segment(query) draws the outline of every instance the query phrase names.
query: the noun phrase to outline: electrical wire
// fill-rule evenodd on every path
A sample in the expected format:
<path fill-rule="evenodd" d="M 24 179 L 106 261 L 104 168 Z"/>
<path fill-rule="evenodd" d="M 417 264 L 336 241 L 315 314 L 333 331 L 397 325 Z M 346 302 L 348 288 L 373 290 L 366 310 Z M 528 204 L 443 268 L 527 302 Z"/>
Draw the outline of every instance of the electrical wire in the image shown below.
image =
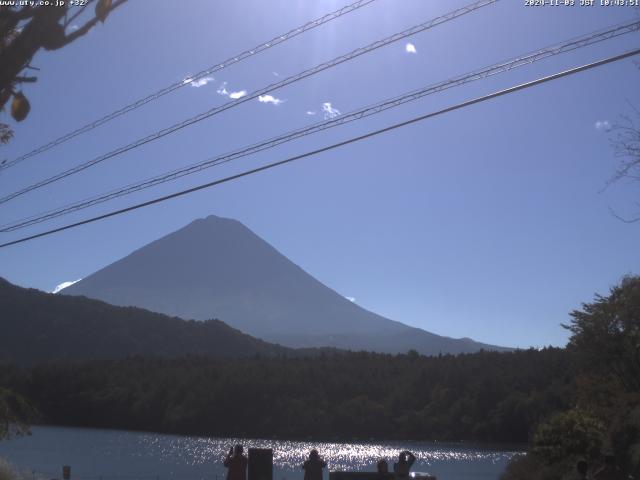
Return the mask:
<path fill-rule="evenodd" d="M 151 142 L 234 107 L 288 85 L 328 69 L 395 42 L 452 20 L 497 2 L 498 0 L 480 0 L 471 4 L 407 29 L 328 61 L 280 81 L 252 92 L 241 98 L 233 100 L 192 117 L 121 147 L 100 156 L 0 198 L 0 204 L 4 203 L 37 189 L 77 173 L 111 158 Z"/>
<path fill-rule="evenodd" d="M 7 224 L 0 226 L 0 232 L 5 233 L 24 228 L 148 188 L 180 178 L 213 167 L 269 149 L 305 136 L 367 117 L 444 90 L 513 70 L 553 56 L 568 52 L 636 31 L 640 29 L 640 20 L 621 24 L 587 34 L 550 46 L 459 76 L 353 111 L 329 120 L 301 128 L 237 150 L 150 178 L 77 202 Z"/>
<path fill-rule="evenodd" d="M 309 157 L 357 142 L 450 112 L 464 108 L 496 98 L 574 74 L 628 58 L 640 53 L 640 49 L 635 49 L 624 53 L 560 72 L 482 96 L 433 112 L 416 117 L 355 137 L 295 156 L 291 157 L 220 179 L 134 205 L 70 224 L 11 241 L 0 244 L 0 249 L 32 240 L 122 214 L 212 187 Z"/>
<path fill-rule="evenodd" d="M 302 25 L 270 40 L 213 65 L 183 80 L 174 83 L 91 122 L 84 125 L 60 137 L 38 147 L 12 160 L 0 165 L 0 171 L 11 167 L 27 159 L 49 150 L 78 136 L 96 128 L 116 118 L 140 107 L 163 96 L 230 66 L 287 41 L 299 35 L 372 3 L 377 0 L 359 0 L 355 2 Z"/>

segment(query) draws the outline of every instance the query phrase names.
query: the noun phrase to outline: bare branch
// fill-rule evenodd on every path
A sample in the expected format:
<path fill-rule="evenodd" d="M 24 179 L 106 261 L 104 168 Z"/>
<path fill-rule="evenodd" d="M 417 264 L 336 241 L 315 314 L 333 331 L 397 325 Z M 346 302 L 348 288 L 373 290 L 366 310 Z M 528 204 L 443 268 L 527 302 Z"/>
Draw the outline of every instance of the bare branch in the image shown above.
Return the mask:
<path fill-rule="evenodd" d="M 614 138 L 610 140 L 615 156 L 622 159 L 619 164 L 613 176 L 607 183 L 609 185 L 624 178 L 636 179 L 640 173 L 640 110 L 632 104 L 629 104 L 637 117 L 637 121 L 628 115 L 620 115 L 620 121 L 615 124 L 612 129 L 616 134 Z M 637 174 L 634 172 L 638 170 Z"/>
<path fill-rule="evenodd" d="M 613 208 L 609 206 L 608 208 L 612 216 L 621 221 L 628 224 L 635 223 L 640 221 L 640 213 L 639 215 L 635 217 L 627 218 L 623 217 L 615 212 Z"/>

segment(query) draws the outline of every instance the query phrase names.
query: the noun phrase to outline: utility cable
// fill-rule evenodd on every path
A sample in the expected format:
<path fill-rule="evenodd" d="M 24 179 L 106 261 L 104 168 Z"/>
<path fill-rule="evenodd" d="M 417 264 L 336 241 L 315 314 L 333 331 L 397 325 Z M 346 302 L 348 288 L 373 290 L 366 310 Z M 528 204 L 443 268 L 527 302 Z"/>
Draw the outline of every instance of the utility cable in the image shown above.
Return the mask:
<path fill-rule="evenodd" d="M 194 75 L 190 76 L 183 80 L 174 83 L 91 122 L 34 149 L 12 160 L 0 165 L 0 171 L 11 167 L 27 159 L 49 150 L 78 136 L 96 128 L 114 119 L 185 86 L 211 75 L 216 72 L 247 59 L 287 41 L 299 35 L 372 3 L 377 0 L 359 0 L 353 3 L 318 18 L 265 42 L 231 57 L 226 60 L 208 67 Z"/>
<path fill-rule="evenodd" d="M 509 71 L 557 55 L 568 52 L 636 31 L 640 28 L 640 21 L 621 24 L 584 35 L 532 52 L 459 76 L 350 112 L 331 119 L 288 132 L 261 142 L 178 169 L 155 176 L 114 190 L 6 224 L 0 226 L 0 233 L 6 233 L 30 226 L 77 211 L 148 188 L 236 160 L 327 129 L 355 121 L 451 88 Z"/>
<path fill-rule="evenodd" d="M 162 202 L 235 180 L 247 176 L 332 150 L 419 122 L 453 111 L 509 94 L 574 74 L 628 58 L 640 53 L 640 48 L 631 51 L 577 67 L 514 86 L 489 94 L 479 97 L 433 112 L 409 119 L 405 121 L 330 145 L 298 155 L 207 183 L 120 209 L 77 222 L 59 227 L 1 244 L 0 248 L 3 248 L 98 221 Z"/>
<path fill-rule="evenodd" d="M 77 173 L 104 161 L 163 137 L 215 115 L 288 85 L 328 69 L 395 42 L 467 14 L 494 3 L 499 0 L 479 0 L 469 5 L 457 9 L 443 15 L 362 47 L 311 68 L 248 94 L 238 99 L 233 100 L 154 133 L 88 161 L 0 198 L 0 205 L 27 193 Z"/>

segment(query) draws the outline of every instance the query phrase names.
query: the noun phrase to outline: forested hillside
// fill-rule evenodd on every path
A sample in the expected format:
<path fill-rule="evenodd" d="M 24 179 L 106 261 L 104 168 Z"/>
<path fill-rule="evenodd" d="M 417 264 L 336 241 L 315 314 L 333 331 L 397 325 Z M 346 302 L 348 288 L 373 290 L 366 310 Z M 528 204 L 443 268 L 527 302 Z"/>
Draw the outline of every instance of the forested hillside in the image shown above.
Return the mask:
<path fill-rule="evenodd" d="M 217 360 L 193 357 L 170 360 L 139 358 L 79 365 L 50 365 L 17 370 L 8 366 L 0 370 L 0 383 L 7 385 L 31 400 L 40 411 L 44 422 L 67 425 L 136 429 L 191 434 L 305 438 L 403 438 L 449 440 L 475 439 L 496 442 L 526 442 L 533 426 L 552 412 L 565 408 L 571 403 L 573 377 L 570 357 L 561 349 L 504 353 L 488 352 L 455 356 L 427 357 L 412 353 L 396 356 L 368 353 L 345 353 L 323 354 L 314 358 L 255 358 L 240 360 Z"/>
<path fill-rule="evenodd" d="M 187 321 L 133 307 L 116 307 L 100 301 L 85 298 L 48 294 L 37 290 L 18 287 L 0 278 L 0 361 L 27 364 L 52 361 L 77 360 L 114 359 L 136 354 L 172 357 L 188 354 L 197 354 L 215 357 L 283 354 L 292 350 L 256 339 L 233 328 L 218 320 L 200 321 Z"/>

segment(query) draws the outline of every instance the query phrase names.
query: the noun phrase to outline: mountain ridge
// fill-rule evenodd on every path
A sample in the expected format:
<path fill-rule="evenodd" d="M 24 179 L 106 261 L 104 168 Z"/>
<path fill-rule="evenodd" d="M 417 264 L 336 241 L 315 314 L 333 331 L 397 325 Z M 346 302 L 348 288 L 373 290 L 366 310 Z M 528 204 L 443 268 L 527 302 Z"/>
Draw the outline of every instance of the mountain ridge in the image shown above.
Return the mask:
<path fill-rule="evenodd" d="M 214 319 L 204 321 L 186 320 L 149 311 L 136 307 L 119 307 L 97 300 L 81 297 L 65 296 L 17 286 L 0 277 L 0 305 L 2 313 L 0 317 L 0 363 L 7 362 L 26 364 L 55 361 L 76 361 L 116 359 L 133 355 L 143 355 L 161 357 L 179 357 L 185 355 L 201 355 L 209 357 L 242 357 L 258 355 L 274 356 L 279 355 L 297 355 L 303 353 L 254 338 Z"/>
<path fill-rule="evenodd" d="M 329 347 L 399 353 L 412 349 L 425 354 L 474 352 L 483 349 L 500 350 L 504 348 L 466 340 L 440 336 L 375 314 L 350 301 L 310 275 L 239 221 L 211 215 L 193 222 L 140 248 L 61 291 L 65 295 L 82 295 L 120 306 L 136 306 L 169 315 L 200 320 L 213 317 L 220 318 L 233 327 L 258 338 L 292 347 Z"/>

